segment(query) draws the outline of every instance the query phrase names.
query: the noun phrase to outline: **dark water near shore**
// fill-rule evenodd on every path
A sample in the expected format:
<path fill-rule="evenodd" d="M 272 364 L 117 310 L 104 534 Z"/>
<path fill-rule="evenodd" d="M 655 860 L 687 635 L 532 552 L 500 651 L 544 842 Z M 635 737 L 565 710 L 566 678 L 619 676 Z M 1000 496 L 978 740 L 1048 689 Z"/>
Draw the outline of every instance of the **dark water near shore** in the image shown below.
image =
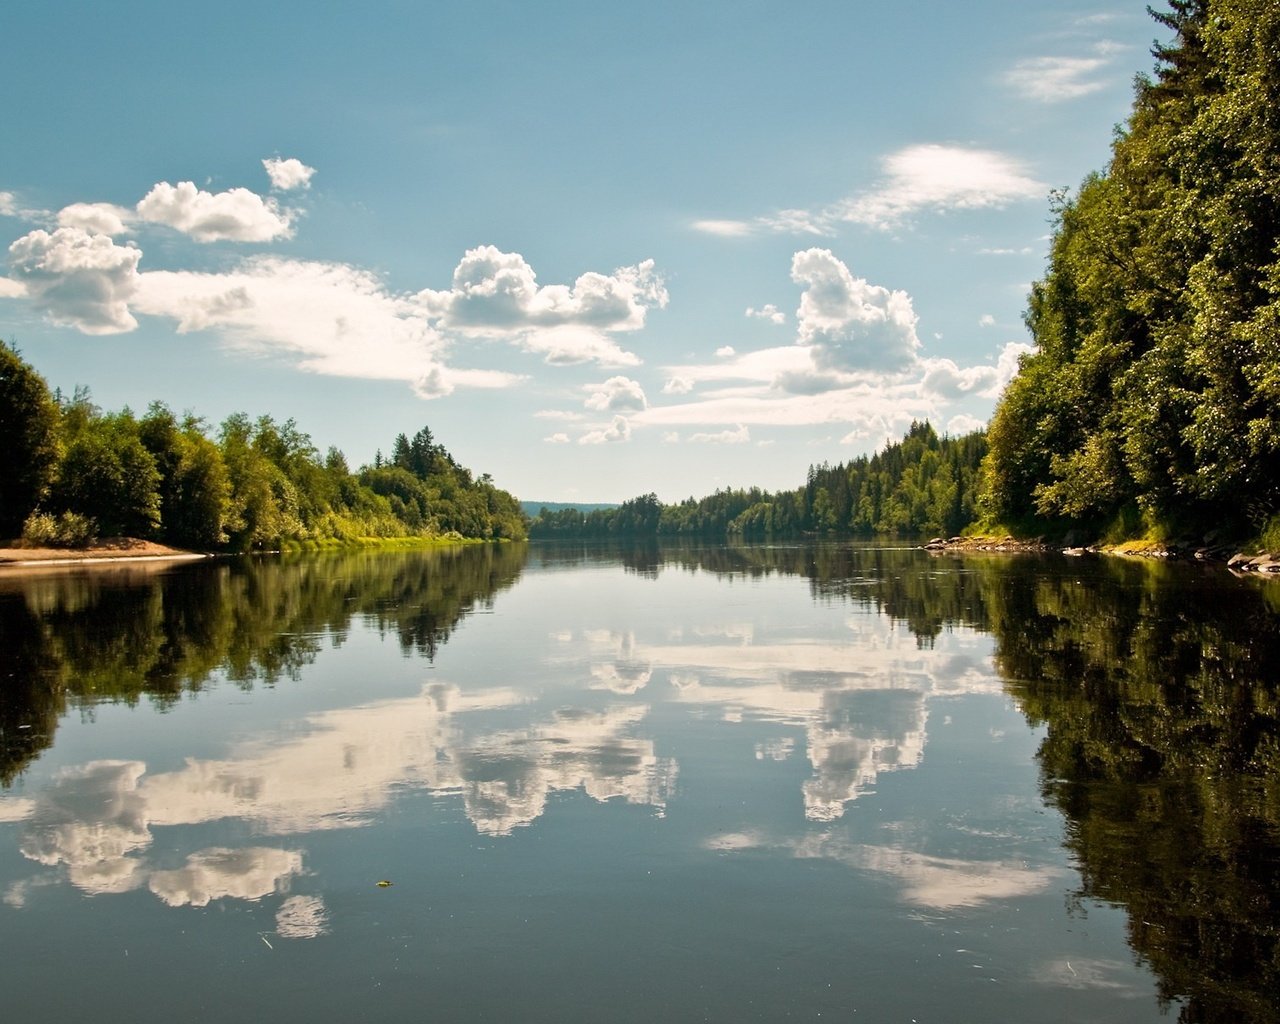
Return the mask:
<path fill-rule="evenodd" d="M 512 545 L 229 563 L 0 573 L 0 939 L 6 1019 L 437 1021 L 1277 1021 L 1280 999 L 1280 586 L 1193 566 L 835 546 L 601 549 Z"/>

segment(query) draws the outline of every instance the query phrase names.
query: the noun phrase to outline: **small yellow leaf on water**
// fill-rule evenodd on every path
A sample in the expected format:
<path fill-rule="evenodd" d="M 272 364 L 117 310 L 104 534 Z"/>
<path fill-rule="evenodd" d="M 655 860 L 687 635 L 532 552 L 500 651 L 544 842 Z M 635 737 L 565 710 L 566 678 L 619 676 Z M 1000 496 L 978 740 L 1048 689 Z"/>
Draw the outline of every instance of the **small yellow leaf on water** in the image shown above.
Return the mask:
<path fill-rule="evenodd" d="M 375 884 L 379 887 L 389 887 L 394 884 L 389 880 L 380 880 Z"/>

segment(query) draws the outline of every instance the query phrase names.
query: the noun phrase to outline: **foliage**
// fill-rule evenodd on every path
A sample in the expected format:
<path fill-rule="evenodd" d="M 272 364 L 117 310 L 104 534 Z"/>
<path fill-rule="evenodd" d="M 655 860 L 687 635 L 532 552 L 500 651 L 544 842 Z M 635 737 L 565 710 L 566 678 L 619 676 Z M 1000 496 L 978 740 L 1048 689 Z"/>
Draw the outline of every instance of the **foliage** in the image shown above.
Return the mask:
<path fill-rule="evenodd" d="M 13 536 L 45 495 L 55 470 L 59 453 L 57 433 L 58 409 L 44 381 L 20 356 L 17 350 L 0 339 L 0 445 L 0 537 Z"/>
<path fill-rule="evenodd" d="M 331 448 L 323 457 L 294 421 L 232 414 L 212 438 L 204 421 L 189 412 L 180 418 L 158 401 L 138 420 L 129 409 L 106 414 L 91 402 L 87 389 L 77 388 L 70 398 L 50 395 L 44 381 L 7 346 L 0 342 L 0 425 L 19 442 L 0 453 L 9 478 L 0 480 L 3 517 L 11 517 L 10 532 L 25 528 L 27 543 L 84 544 L 95 531 L 105 536 L 127 535 L 201 549 L 264 550 L 302 544 L 413 536 L 519 540 L 527 536 L 527 520 L 514 496 L 496 487 L 486 473 L 477 479 L 423 428 L 410 442 L 403 434 L 396 441 L 394 462 L 352 473 L 342 452 Z"/>
<path fill-rule="evenodd" d="M 56 517 L 46 512 L 33 512 L 24 523 L 21 539 L 24 544 L 31 547 L 62 547 L 71 548 L 87 546 L 98 537 L 98 526 L 94 519 L 73 512 L 65 511 Z"/>
<path fill-rule="evenodd" d="M 1033 287 L 1026 319 L 1037 345 L 1005 393 L 990 424 L 981 511 L 988 520 L 1095 528 L 1120 520 L 1189 531 L 1253 532 L 1280 507 L 1280 113 L 1280 7 L 1271 0 L 1174 0 L 1156 19 L 1175 34 L 1174 42 L 1153 51 L 1160 62 L 1154 79 L 1140 79 L 1130 120 L 1117 134 L 1108 170 L 1088 177 L 1074 195 L 1055 196 L 1056 225 L 1046 277 Z"/>

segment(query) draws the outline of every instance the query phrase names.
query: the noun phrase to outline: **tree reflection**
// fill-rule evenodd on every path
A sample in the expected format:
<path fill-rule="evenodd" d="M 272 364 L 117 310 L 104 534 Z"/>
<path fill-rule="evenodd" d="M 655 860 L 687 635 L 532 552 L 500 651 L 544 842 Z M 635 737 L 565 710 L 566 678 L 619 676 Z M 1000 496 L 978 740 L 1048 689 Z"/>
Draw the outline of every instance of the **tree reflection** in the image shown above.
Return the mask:
<path fill-rule="evenodd" d="M 524 545 L 474 545 L 394 553 L 360 551 L 292 559 L 265 559 L 165 567 L 143 566 L 0 577 L 0 783 L 7 786 L 52 740 L 59 718 L 70 708 L 88 709 L 98 701 L 173 703 L 185 692 L 198 691 L 217 675 L 246 688 L 297 676 L 326 642 L 342 643 L 355 617 L 395 637 L 404 651 L 431 659 L 465 614 L 490 605 L 495 594 L 516 582 L 528 553 Z"/>

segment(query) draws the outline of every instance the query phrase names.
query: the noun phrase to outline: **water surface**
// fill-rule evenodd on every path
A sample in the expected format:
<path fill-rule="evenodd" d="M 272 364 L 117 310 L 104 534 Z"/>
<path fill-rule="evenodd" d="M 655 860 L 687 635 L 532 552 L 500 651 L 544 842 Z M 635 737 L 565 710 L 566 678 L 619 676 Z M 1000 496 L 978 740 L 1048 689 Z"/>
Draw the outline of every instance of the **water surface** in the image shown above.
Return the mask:
<path fill-rule="evenodd" d="M 1099 1021 L 1276 1019 L 1280 790 L 1275 593 L 1216 569 L 1063 559 L 931 556 L 919 551 L 829 546 L 609 550 L 512 546 L 0 575 L 0 935 L 6 966 L 6 1007 L 15 1019 L 47 1019 L 91 1007 L 104 1020 L 776 1021 Z"/>

